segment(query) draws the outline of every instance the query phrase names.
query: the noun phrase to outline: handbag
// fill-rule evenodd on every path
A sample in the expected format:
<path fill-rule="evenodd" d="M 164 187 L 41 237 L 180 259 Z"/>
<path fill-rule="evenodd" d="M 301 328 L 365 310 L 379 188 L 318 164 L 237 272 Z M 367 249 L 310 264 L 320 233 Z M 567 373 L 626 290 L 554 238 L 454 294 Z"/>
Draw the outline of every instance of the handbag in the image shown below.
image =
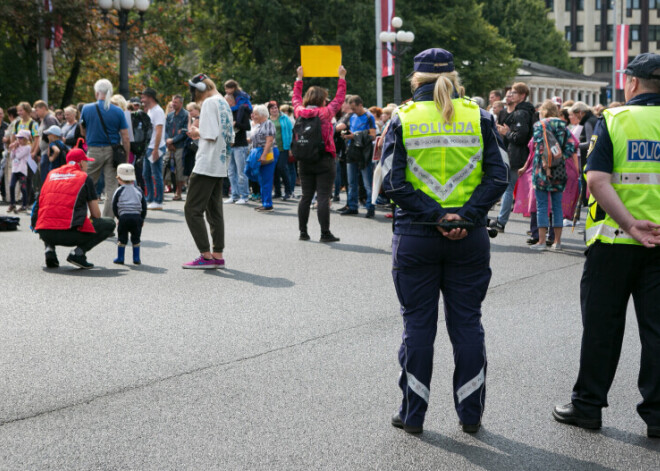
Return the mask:
<path fill-rule="evenodd" d="M 127 162 L 127 158 L 125 150 L 122 144 L 111 144 L 112 149 L 113 153 L 113 158 L 112 163 L 115 168 L 121 164 Z M 110 138 L 99 107 L 98 102 L 96 105 L 96 109 L 102 125 L 105 134 L 107 138 L 109 143 L 112 143 Z"/>

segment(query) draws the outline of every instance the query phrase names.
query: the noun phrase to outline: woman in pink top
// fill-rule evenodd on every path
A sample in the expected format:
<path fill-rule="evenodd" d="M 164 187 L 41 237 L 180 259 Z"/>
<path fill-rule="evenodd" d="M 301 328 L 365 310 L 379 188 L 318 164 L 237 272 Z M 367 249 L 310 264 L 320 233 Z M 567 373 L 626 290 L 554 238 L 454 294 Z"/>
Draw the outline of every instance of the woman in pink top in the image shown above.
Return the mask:
<path fill-rule="evenodd" d="M 311 201 L 315 193 L 317 194 L 318 219 L 321 227 L 320 242 L 335 242 L 340 240 L 330 232 L 330 199 L 336 171 L 335 159 L 336 153 L 333 137 L 333 118 L 340 108 L 345 98 L 346 92 L 346 69 L 340 65 L 338 72 L 339 77 L 337 91 L 333 100 L 326 106 L 328 95 L 327 90 L 317 86 L 310 87 L 303 98 L 302 67 L 297 68 L 297 79 L 294 86 L 293 96 L 294 116 L 298 118 L 309 118 L 318 117 L 321 125 L 321 132 L 324 144 L 324 152 L 319 160 L 312 162 L 298 161 L 298 167 L 302 192 L 302 196 L 298 206 L 298 215 L 300 235 L 299 240 L 310 240 L 307 230 Z"/>

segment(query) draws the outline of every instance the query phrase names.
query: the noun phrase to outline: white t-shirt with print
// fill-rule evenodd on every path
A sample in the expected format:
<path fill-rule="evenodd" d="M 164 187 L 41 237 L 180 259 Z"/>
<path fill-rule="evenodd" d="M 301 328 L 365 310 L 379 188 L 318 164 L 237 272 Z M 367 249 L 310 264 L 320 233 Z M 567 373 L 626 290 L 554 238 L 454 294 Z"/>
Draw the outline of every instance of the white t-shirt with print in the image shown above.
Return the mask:
<path fill-rule="evenodd" d="M 227 149 L 234 141 L 233 116 L 230 107 L 222 95 L 218 94 L 207 98 L 202 104 L 199 121 L 199 130 L 200 136 L 193 173 L 215 177 L 227 177 Z"/>
<path fill-rule="evenodd" d="M 166 145 L 165 131 L 166 117 L 164 112 L 162 108 L 157 104 L 155 106 L 147 111 L 147 113 L 151 120 L 152 126 L 152 132 L 151 139 L 149 143 L 148 148 L 152 149 L 155 147 L 155 143 L 157 131 L 156 127 L 159 125 L 162 125 L 161 141 L 158 147 L 159 149 Z"/>

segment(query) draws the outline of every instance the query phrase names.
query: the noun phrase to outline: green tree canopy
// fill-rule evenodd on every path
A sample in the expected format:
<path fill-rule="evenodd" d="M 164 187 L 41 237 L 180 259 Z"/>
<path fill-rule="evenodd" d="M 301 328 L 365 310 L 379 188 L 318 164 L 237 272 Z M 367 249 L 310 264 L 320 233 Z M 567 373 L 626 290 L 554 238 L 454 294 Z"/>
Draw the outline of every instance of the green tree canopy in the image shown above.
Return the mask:
<path fill-rule="evenodd" d="M 553 20 L 548 18 L 548 10 L 543 0 L 481 0 L 484 17 L 499 30 L 500 34 L 514 44 L 516 57 L 541 63 L 574 72 L 581 72 L 578 62 L 569 56 L 569 44 L 557 29 Z"/>

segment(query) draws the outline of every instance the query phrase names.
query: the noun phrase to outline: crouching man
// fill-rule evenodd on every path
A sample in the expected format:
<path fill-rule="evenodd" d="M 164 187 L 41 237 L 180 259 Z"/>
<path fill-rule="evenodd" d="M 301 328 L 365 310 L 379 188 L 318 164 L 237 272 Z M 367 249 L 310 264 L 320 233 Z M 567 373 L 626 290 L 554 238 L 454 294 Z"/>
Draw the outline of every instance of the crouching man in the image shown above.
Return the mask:
<path fill-rule="evenodd" d="M 68 152 L 65 165 L 49 172 L 32 213 L 32 226 L 44 242 L 46 249 L 45 256 L 47 268 L 58 268 L 59 264 L 55 250 L 57 245 L 74 247 L 66 261 L 82 269 L 93 269 L 93 264 L 87 262 L 86 253 L 111 235 L 116 227 L 112 218 L 102 218 L 93 181 L 87 174 L 88 161 L 95 160 L 88 157 L 82 149 L 75 148 Z M 87 217 L 88 208 L 91 219 Z"/>

